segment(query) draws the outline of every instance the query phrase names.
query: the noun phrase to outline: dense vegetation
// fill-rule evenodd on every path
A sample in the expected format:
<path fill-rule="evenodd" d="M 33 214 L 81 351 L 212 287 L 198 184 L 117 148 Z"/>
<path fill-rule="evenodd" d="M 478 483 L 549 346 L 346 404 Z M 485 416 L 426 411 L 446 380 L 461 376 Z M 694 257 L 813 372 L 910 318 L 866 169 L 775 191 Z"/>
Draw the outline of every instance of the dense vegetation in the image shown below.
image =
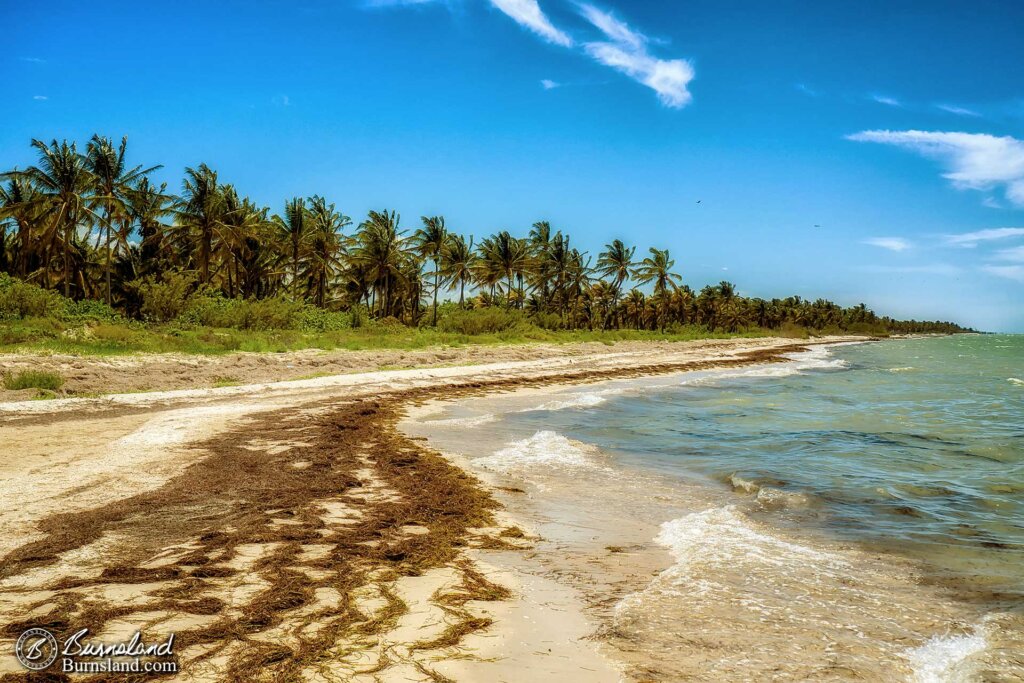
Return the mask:
<path fill-rule="evenodd" d="M 862 304 L 847 309 L 826 300 L 746 298 L 728 281 L 696 291 L 683 283 L 668 250 L 653 248 L 639 257 L 636 248 L 614 239 L 595 258 L 573 246 L 569 236 L 540 220 L 522 237 L 503 231 L 475 240 L 449 230 L 442 216 L 423 217 L 415 231 L 404 230 L 396 211 L 372 211 L 357 225 L 322 196 L 289 198 L 277 214 L 242 195 L 205 164 L 186 169 L 178 195 L 149 178 L 158 167 L 130 166 L 126 144 L 95 135 L 80 152 L 76 143 L 31 141 L 39 159 L 32 167 L 0 174 L 0 273 L 0 318 L 8 322 L 2 345 L 30 338 L 40 330 L 22 334 L 10 331 L 27 318 L 111 325 L 140 321 L 186 331 L 201 328 L 327 332 L 365 328 L 401 336 L 403 329 L 429 328 L 441 335 L 496 334 L 513 330 L 529 338 L 528 331 L 650 331 L 673 334 L 757 332 L 767 330 L 891 333 L 960 331 L 953 323 L 900 321 L 878 316 Z"/>

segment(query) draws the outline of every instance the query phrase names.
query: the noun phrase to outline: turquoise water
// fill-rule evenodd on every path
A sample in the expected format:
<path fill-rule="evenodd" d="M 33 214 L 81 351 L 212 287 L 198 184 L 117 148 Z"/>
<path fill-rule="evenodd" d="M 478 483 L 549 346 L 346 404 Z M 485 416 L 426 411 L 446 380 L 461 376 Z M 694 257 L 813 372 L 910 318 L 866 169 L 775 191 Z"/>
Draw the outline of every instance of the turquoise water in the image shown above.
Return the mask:
<path fill-rule="evenodd" d="M 942 569 L 986 579 L 989 584 L 1024 594 L 1024 336 L 967 335 L 829 347 L 801 355 L 794 363 L 688 375 L 637 391 L 594 391 L 580 396 L 575 409 L 539 409 L 506 417 L 521 427 L 549 430 L 602 448 L 623 466 L 657 470 L 660 474 L 704 481 L 721 488 L 762 519 L 814 527 L 826 533 L 914 555 Z"/>

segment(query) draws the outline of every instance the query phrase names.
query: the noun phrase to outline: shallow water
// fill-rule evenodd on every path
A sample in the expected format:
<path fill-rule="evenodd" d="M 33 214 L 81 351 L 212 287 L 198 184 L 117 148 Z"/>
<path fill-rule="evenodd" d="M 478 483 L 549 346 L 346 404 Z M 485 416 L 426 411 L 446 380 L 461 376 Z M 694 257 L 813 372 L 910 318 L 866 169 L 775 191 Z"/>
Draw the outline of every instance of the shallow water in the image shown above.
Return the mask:
<path fill-rule="evenodd" d="M 652 528 L 649 539 L 670 553 L 674 562 L 643 587 L 619 598 L 608 637 L 635 670 L 661 680 L 844 679 L 864 678 L 926 681 L 1015 680 L 1024 675 L 1024 636 L 1020 611 L 1024 578 L 1024 336 L 959 336 L 816 348 L 793 356 L 792 362 L 596 385 L 548 394 L 476 401 L 435 422 L 477 468 L 533 483 L 542 498 L 579 490 L 577 504 L 592 510 L 588 528 L 636 522 L 634 529 Z M 575 547 L 581 556 L 595 551 L 580 541 Z"/>
<path fill-rule="evenodd" d="M 794 363 L 687 375 L 672 385 L 616 394 L 586 391 L 550 402 L 587 408 L 568 412 L 542 409 L 509 417 L 616 453 L 619 464 L 686 478 L 703 477 L 757 498 L 764 512 L 810 510 L 808 515 L 792 514 L 803 522 L 810 513 L 828 530 L 847 538 L 897 546 L 904 551 L 920 553 L 943 566 L 987 573 L 1003 587 L 1024 593 L 1024 386 L 1014 381 L 1024 374 L 1024 336 L 986 336 L 974 335 L 821 348 L 798 356 Z"/>

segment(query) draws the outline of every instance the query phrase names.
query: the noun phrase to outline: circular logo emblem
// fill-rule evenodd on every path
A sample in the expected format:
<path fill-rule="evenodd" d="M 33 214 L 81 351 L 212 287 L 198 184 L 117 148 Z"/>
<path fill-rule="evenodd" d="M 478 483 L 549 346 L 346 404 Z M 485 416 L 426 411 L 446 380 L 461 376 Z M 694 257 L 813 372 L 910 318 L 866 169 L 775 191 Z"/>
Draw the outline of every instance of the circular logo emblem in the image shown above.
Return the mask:
<path fill-rule="evenodd" d="M 19 638 L 16 644 L 15 653 L 20 663 L 26 668 L 33 671 L 40 671 L 50 666 L 57 658 L 59 649 L 57 641 L 51 633 L 41 628 L 32 628 L 25 631 Z"/>

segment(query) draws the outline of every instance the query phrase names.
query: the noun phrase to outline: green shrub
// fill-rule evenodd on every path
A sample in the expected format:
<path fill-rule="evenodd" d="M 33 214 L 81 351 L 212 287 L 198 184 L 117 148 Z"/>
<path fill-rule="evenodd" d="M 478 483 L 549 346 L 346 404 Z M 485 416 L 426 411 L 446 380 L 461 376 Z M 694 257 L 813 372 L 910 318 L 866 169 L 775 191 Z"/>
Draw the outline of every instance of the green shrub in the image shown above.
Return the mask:
<path fill-rule="evenodd" d="M 168 322 L 177 318 L 183 314 L 189 306 L 190 298 L 195 287 L 194 277 L 187 273 L 176 273 L 164 280 L 158 280 L 153 277 L 148 277 L 142 280 L 136 280 L 131 283 L 138 293 L 141 300 L 140 311 L 145 319 L 157 322 Z"/>
<path fill-rule="evenodd" d="M 290 301 L 280 297 L 259 300 L 231 299 L 215 294 L 204 294 L 190 298 L 187 309 L 179 317 L 179 321 L 186 325 L 259 331 L 268 330 L 298 329 L 301 317 L 304 310 L 304 304 Z"/>
<path fill-rule="evenodd" d="M 14 373 L 4 373 L 2 377 L 4 388 L 8 390 L 20 390 L 33 388 L 42 390 L 55 391 L 59 390 L 65 381 L 58 373 L 32 370 L 25 370 Z"/>
<path fill-rule="evenodd" d="M 306 306 L 298 316 L 298 326 L 301 331 L 319 333 L 353 328 L 353 313 L 328 311 L 312 306 Z"/>
<path fill-rule="evenodd" d="M 555 313 L 545 312 L 539 312 L 530 317 L 533 324 L 543 329 L 554 331 L 560 330 L 565 328 L 565 322 L 561 316 Z"/>
<path fill-rule="evenodd" d="M 490 334 L 515 330 L 527 331 L 533 328 L 522 311 L 493 307 L 468 310 L 454 310 L 438 321 L 438 327 L 441 331 L 446 332 L 469 335 Z"/>
<path fill-rule="evenodd" d="M 88 299 L 78 301 L 67 301 L 63 318 L 67 321 L 72 322 L 90 321 L 112 323 L 123 322 L 125 318 L 104 302 Z"/>
<path fill-rule="evenodd" d="M 61 317 L 64 313 L 66 300 L 60 294 L 0 273 L 0 319 L 14 319 L 30 317 Z"/>

